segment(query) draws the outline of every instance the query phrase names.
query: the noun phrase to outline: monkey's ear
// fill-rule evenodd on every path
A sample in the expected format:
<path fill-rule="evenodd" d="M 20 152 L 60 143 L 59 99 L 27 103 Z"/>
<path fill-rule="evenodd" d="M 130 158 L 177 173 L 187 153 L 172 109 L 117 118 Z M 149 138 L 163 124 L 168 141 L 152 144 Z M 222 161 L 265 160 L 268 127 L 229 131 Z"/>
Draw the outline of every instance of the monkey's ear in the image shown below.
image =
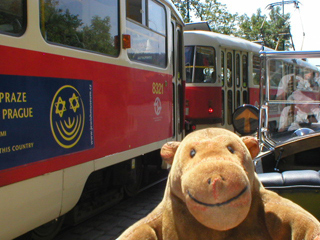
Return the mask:
<path fill-rule="evenodd" d="M 169 142 L 163 145 L 161 149 L 160 154 L 163 160 L 167 163 L 171 165 L 172 165 L 175 153 L 180 144 L 180 142 L 172 141 L 173 142 Z"/>
<path fill-rule="evenodd" d="M 244 142 L 248 149 L 251 155 L 252 159 L 254 159 L 259 153 L 260 152 L 259 143 L 257 139 L 253 137 L 249 136 L 246 136 L 241 138 L 243 142 Z"/>

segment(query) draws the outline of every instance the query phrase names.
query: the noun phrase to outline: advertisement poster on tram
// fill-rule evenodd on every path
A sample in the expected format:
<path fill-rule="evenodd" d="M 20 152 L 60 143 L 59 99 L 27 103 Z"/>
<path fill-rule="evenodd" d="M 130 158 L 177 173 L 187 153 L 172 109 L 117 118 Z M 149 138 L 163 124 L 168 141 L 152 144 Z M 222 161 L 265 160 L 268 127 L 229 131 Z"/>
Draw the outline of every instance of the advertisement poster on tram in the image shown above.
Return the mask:
<path fill-rule="evenodd" d="M 89 149 L 94 147 L 93 122 L 92 81 L 84 80 L 47 78 L 43 77 L 9 76 L 0 75 L 0 170 L 7 169 L 62 155 L 68 154 Z"/>

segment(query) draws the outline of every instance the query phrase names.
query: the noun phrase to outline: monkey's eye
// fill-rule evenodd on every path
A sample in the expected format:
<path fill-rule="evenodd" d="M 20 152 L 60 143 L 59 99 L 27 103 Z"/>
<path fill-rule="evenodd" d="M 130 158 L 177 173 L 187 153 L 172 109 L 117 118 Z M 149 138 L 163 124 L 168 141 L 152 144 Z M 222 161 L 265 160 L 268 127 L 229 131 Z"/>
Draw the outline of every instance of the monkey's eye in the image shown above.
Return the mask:
<path fill-rule="evenodd" d="M 235 152 L 233 148 L 230 146 L 226 147 L 228 148 L 229 152 L 233 154 Z"/>
<path fill-rule="evenodd" d="M 190 152 L 191 159 L 192 158 L 196 155 L 196 153 L 195 148 L 194 150 L 193 148 Z"/>

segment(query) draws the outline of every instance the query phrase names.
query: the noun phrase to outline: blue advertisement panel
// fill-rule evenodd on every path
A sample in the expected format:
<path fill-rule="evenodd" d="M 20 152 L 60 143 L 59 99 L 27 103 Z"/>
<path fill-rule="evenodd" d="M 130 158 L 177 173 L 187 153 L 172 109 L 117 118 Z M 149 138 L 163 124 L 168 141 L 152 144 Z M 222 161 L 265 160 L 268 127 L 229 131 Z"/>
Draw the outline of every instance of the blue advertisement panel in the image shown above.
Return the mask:
<path fill-rule="evenodd" d="M 82 80 L 38 77 L 16 76 L 0 75 L 0 170 L 6 169 L 54 157 L 94 148 L 93 120 L 92 81 Z"/>

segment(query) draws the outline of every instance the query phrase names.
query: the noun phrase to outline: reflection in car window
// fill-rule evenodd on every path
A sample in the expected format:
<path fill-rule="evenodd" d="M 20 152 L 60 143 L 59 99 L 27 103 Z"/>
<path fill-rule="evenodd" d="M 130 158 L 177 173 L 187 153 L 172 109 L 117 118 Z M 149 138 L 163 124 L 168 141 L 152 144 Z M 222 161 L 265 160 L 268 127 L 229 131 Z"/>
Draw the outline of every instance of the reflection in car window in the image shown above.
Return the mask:
<path fill-rule="evenodd" d="M 267 80 L 269 81 L 269 85 L 268 120 L 269 118 L 268 127 L 270 132 L 270 136 L 277 142 L 286 141 L 295 136 L 294 132 L 299 129 L 307 129 L 309 133 L 320 131 L 320 104 L 319 79 L 319 69 L 306 61 L 299 59 L 271 59 L 267 61 Z"/>
<path fill-rule="evenodd" d="M 283 62 L 279 60 L 271 60 L 269 65 L 270 71 L 270 82 L 271 86 L 278 86 L 281 79 L 284 74 L 283 70 L 284 72 Z"/>

